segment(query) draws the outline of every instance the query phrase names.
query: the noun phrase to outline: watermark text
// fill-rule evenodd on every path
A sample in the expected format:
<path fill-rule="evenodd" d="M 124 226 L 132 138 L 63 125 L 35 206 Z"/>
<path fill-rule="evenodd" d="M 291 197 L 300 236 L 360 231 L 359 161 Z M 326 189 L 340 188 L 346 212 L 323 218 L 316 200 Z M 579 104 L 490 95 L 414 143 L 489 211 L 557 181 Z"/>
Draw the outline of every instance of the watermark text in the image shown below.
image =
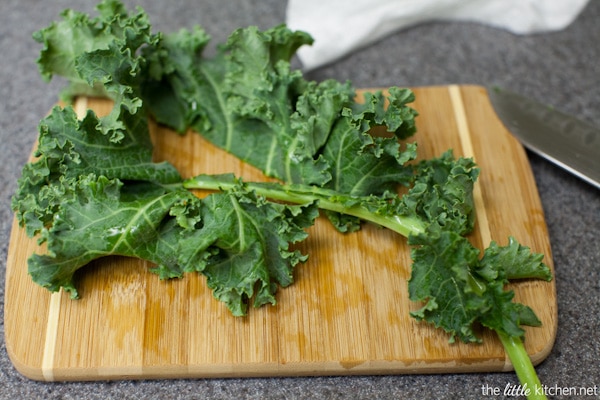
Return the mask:
<path fill-rule="evenodd" d="M 567 397 L 572 396 L 598 396 L 600 391 L 597 385 L 589 386 L 562 386 L 557 384 L 555 385 L 537 385 L 533 387 L 529 387 L 527 384 L 523 385 L 518 385 L 507 382 L 506 386 L 502 387 L 485 384 L 481 386 L 481 394 L 484 396 L 495 396 L 516 397 L 527 397 L 533 395 L 541 396 L 542 395 L 555 397 L 559 397 L 563 396 Z"/>

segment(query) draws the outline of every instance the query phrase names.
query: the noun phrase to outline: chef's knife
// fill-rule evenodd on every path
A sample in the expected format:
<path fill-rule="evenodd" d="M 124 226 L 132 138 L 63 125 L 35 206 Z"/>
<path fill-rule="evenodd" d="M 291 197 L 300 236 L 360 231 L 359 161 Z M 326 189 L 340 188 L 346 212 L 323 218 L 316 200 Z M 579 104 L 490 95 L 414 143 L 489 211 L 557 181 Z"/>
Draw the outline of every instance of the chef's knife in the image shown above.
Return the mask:
<path fill-rule="evenodd" d="M 492 104 L 498 116 L 505 126 L 524 146 L 600 189 L 600 130 L 580 120 L 551 107 L 504 89 L 496 87 L 489 87 L 488 92 Z"/>

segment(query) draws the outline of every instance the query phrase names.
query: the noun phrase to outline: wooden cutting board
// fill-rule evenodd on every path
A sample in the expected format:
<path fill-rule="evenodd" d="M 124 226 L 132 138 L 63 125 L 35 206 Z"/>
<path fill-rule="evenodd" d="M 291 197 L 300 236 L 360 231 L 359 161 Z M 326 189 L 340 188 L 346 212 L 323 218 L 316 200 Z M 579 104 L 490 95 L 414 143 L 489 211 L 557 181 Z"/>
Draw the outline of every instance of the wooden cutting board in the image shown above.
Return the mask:
<path fill-rule="evenodd" d="M 30 238 L 14 223 L 7 261 L 5 309 L 5 331 L 8 354 L 19 372 L 35 380 L 74 380 L 325 375 L 439 373 L 511 370 L 511 366 L 499 341 L 492 332 L 482 330 L 483 344 L 448 343 L 448 334 L 412 319 L 408 313 L 420 306 L 408 301 L 407 284 L 411 263 L 406 239 L 390 231 L 367 224 L 361 232 L 344 235 L 334 231 L 325 220 L 319 219 L 300 249 L 311 257 L 295 269 L 295 284 L 277 292 L 278 305 L 249 310 L 249 316 L 238 319 L 210 295 L 203 276 L 194 273 L 178 280 L 162 281 L 148 270 L 151 265 L 139 260 L 115 257 L 102 259 L 83 268 L 76 277 L 81 299 L 72 301 L 64 291 L 53 294 L 31 282 L 25 261 L 38 247 Z M 479 248 L 493 240 L 506 245 L 509 234 L 545 257 L 545 262 L 553 268 L 547 229 L 537 190 L 524 149 L 505 129 L 492 110 L 485 90 L 478 86 L 414 87 L 417 100 L 412 106 L 419 111 L 417 139 L 422 157 L 438 155 L 451 147 L 457 155 L 472 156 L 482 169 L 475 191 L 478 222 L 472 240 Z M 259 172 L 209 144 L 196 134 L 181 136 L 152 125 L 157 160 L 170 159 L 185 177 L 201 173 L 233 172 L 249 180 L 264 179 Z M 555 282 L 525 281 L 512 284 L 518 300 L 533 308 L 544 325 L 527 329 L 525 345 L 536 365 L 550 353 L 558 326 Z M 75 107 L 81 112 L 89 106 L 101 114 L 110 109 L 110 103 L 95 99 L 80 99 Z"/>

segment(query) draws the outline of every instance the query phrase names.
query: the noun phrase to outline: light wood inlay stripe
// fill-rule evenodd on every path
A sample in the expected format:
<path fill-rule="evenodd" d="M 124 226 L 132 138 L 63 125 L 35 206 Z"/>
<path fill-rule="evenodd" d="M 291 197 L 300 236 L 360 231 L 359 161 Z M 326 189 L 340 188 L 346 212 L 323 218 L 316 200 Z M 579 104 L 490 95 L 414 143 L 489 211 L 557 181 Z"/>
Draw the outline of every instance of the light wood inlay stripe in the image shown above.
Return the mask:
<path fill-rule="evenodd" d="M 448 88 L 451 99 L 454 114 L 458 130 L 464 157 L 472 158 L 476 163 L 475 154 L 471 139 L 471 134 L 459 85 L 450 85 Z M 479 225 L 479 231 L 482 242 L 486 247 L 491 241 L 491 234 L 485 205 L 480 184 L 477 182 L 474 186 L 473 192 L 477 222 Z"/>
<path fill-rule="evenodd" d="M 61 298 L 62 290 L 59 291 L 51 294 L 48 313 L 48 319 L 46 327 L 46 332 L 42 363 L 42 373 L 46 381 L 54 381 L 54 375 L 53 371 L 55 354 L 59 319 Z"/>

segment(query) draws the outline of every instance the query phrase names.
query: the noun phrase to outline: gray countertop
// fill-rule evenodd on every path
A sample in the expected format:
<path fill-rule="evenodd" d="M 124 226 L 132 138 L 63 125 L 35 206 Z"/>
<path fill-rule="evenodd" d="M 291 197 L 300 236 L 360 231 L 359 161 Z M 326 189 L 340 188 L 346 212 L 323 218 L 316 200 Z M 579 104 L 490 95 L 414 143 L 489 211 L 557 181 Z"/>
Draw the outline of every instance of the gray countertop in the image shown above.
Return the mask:
<path fill-rule="evenodd" d="M 600 2 L 592 0 L 572 25 L 559 32 L 521 36 L 478 24 L 433 22 L 402 30 L 333 64 L 310 72 L 306 77 L 316 80 L 331 78 L 352 81 L 356 87 L 417 86 L 458 83 L 485 84 L 494 83 L 545 101 L 600 127 Z M 559 324 L 555 345 L 550 355 L 537 369 L 542 382 L 550 386 L 569 387 L 593 387 L 600 384 L 600 273 L 600 192 L 537 156 L 529 154 L 548 225 L 556 272 Z M 0 398 L 92 398 L 113 399 L 142 398 L 257 398 L 264 399 L 297 398 L 339 398 L 476 399 L 487 398 L 482 391 L 482 385 L 501 388 L 517 382 L 513 373 L 493 373 L 389 376 L 222 379 L 49 383 L 31 381 L 18 373 L 10 363 L 3 339 L 0 343 Z M 38 122 L 56 101 L 61 82 L 43 83 L 34 64 L 40 48 L 31 38 L 31 33 L 57 19 L 59 12 L 68 7 L 92 12 L 95 0 L 1 0 L 0 5 L 0 189 L 0 281 L 4 283 L 7 250 L 12 219 L 10 200 L 16 186 L 16 181 L 36 139 Z M 155 30 L 168 31 L 200 24 L 213 36 L 214 42 L 222 42 L 235 27 L 251 25 L 267 28 L 285 21 L 285 2 L 280 0 L 259 1 L 177 0 L 168 3 L 161 0 L 130 0 L 128 6 L 140 5 L 147 11 Z M 4 284 L 0 296 L 4 305 Z"/>

